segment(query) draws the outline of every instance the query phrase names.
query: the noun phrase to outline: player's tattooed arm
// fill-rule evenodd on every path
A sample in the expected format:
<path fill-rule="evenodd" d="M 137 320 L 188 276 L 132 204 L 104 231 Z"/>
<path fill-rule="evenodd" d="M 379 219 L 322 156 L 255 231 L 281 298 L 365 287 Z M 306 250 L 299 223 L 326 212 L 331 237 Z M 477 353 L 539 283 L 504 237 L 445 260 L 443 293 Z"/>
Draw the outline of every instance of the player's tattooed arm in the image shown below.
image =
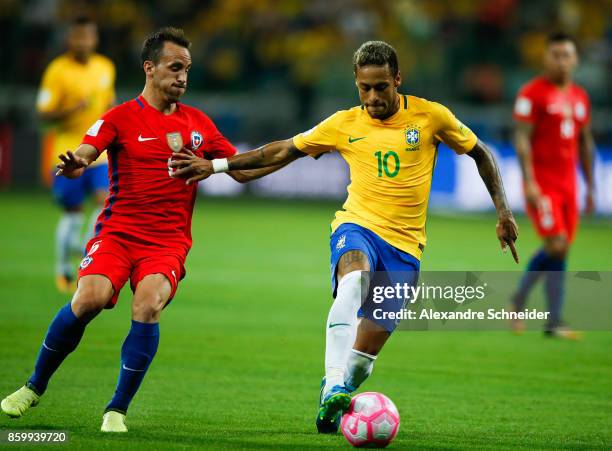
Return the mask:
<path fill-rule="evenodd" d="M 306 155 L 294 146 L 293 141 L 289 140 L 272 142 L 257 149 L 246 152 L 227 159 L 230 174 L 237 171 L 241 171 L 237 177 L 247 181 L 261 177 L 277 170 L 295 160 Z M 174 155 L 169 167 L 174 169 L 171 177 L 180 178 L 187 178 L 187 185 L 207 178 L 214 173 L 212 162 L 198 157 L 189 151 L 184 150 Z"/>
<path fill-rule="evenodd" d="M 537 209 L 541 200 L 541 191 L 535 179 L 532 162 L 531 145 L 531 137 L 533 129 L 533 125 L 525 122 L 517 122 L 514 134 L 514 143 L 525 185 L 525 194 L 527 202 L 532 207 Z"/>
<path fill-rule="evenodd" d="M 591 129 L 590 123 L 581 128 L 579 139 L 579 146 L 580 162 L 587 188 L 585 207 L 585 212 L 587 215 L 593 213 L 595 208 L 594 195 L 593 159 L 595 145 Z"/>
<path fill-rule="evenodd" d="M 306 155 L 306 154 L 298 150 L 293 143 L 292 139 L 277 141 L 265 145 L 257 149 L 237 155 L 229 159 L 228 162 L 230 171 L 237 170 L 247 170 L 288 164 L 293 161 Z"/>
<path fill-rule="evenodd" d="M 240 183 L 246 183 L 263 177 L 277 171 L 282 168 L 289 164 L 291 162 L 286 162 L 281 164 L 263 168 L 248 170 L 232 170 L 226 173 L 232 178 Z"/>
<path fill-rule="evenodd" d="M 502 180 L 496 160 L 492 153 L 482 141 L 478 140 L 475 146 L 468 154 L 476 163 L 480 175 L 488 190 L 498 214 L 498 221 L 496 227 L 496 232 L 504 253 L 509 246 L 514 259 L 518 264 L 519 258 L 515 246 L 515 242 L 518 236 L 518 228 L 506 198 Z"/>
<path fill-rule="evenodd" d="M 82 175 L 85 168 L 98 158 L 98 151 L 94 146 L 87 144 L 81 144 L 76 150 L 75 152 L 68 151 L 64 154 L 59 155 L 60 162 L 57 166 L 58 169 L 56 173 L 57 176 L 62 175 L 68 178 L 76 178 Z"/>

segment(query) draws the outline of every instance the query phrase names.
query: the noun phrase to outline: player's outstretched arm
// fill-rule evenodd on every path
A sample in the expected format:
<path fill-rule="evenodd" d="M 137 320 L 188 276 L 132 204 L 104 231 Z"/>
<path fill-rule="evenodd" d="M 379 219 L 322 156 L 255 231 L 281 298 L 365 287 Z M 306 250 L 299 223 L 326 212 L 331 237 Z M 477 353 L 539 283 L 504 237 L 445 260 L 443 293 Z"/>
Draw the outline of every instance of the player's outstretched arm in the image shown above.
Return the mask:
<path fill-rule="evenodd" d="M 172 176 L 179 178 L 187 178 L 187 185 L 207 178 L 214 173 L 225 172 L 241 171 L 243 176 L 254 179 L 275 171 L 281 167 L 305 155 L 294 146 L 293 141 L 289 140 L 272 142 L 261 147 L 229 158 L 217 159 L 210 161 L 196 156 L 190 152 L 181 152 L 174 155 L 169 165 L 173 169 Z M 256 170 L 266 168 L 266 170 L 245 173 L 245 171 Z"/>
<path fill-rule="evenodd" d="M 58 169 L 56 173 L 57 176 L 63 175 L 68 178 L 76 178 L 83 174 L 84 169 L 92 163 L 98 156 L 98 152 L 96 148 L 88 144 L 81 144 L 75 152 L 68 151 L 64 154 L 59 155 L 60 162 L 57 166 Z"/>
<path fill-rule="evenodd" d="M 535 179 L 532 162 L 531 149 L 531 137 L 533 129 L 533 125 L 522 121 L 517 121 L 514 133 L 514 143 L 522 174 L 525 186 L 525 194 L 528 204 L 532 207 L 537 209 L 540 203 L 541 197 L 541 191 Z"/>
<path fill-rule="evenodd" d="M 263 177 L 277 171 L 282 168 L 288 165 L 292 161 L 288 161 L 288 162 L 268 167 L 256 169 L 248 170 L 234 170 L 227 172 L 228 175 L 240 183 L 246 183 Z"/>
<path fill-rule="evenodd" d="M 585 207 L 585 213 L 588 215 L 593 213 L 595 209 L 594 192 L 593 163 L 593 158 L 595 146 L 594 140 L 591 129 L 590 123 L 587 123 L 580 131 L 579 149 L 580 157 L 580 162 L 587 188 Z"/>
<path fill-rule="evenodd" d="M 514 259 L 518 264 L 519 260 L 515 245 L 515 242 L 518 236 L 518 227 L 515 221 L 511 210 L 508 205 L 501 176 L 495 159 L 492 153 L 482 141 L 478 140 L 475 147 L 467 154 L 475 160 L 479 173 L 490 194 L 498 215 L 498 221 L 496 227 L 496 233 L 504 253 L 509 246 Z"/>

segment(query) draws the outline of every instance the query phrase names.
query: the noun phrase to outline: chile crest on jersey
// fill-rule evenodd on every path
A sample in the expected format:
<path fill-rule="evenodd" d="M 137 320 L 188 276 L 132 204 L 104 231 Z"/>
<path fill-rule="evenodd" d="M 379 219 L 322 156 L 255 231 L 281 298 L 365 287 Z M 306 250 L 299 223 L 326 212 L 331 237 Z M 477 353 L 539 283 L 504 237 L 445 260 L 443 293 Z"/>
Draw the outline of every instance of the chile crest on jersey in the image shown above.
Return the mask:
<path fill-rule="evenodd" d="M 192 150 L 196 150 L 200 147 L 203 142 L 203 138 L 201 133 L 199 131 L 195 130 L 191 132 L 191 142 Z"/>

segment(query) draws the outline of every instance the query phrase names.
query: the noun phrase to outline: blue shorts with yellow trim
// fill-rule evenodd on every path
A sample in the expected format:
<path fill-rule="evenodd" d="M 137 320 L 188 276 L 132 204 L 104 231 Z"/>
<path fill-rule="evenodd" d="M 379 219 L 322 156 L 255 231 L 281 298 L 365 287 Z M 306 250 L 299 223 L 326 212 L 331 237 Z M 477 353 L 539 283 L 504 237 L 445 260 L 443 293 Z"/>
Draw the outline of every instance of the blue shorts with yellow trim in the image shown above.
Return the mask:
<path fill-rule="evenodd" d="M 108 176 L 108 164 L 100 164 L 86 168 L 82 175 L 72 180 L 62 176 L 54 176 L 53 183 L 53 193 L 56 200 L 63 208 L 74 208 L 82 205 L 87 195 L 98 190 L 108 190 L 109 183 Z"/>
<path fill-rule="evenodd" d="M 399 321 L 392 319 L 387 319 L 389 315 L 381 315 L 385 318 L 380 320 L 381 312 L 400 312 L 404 305 L 405 299 L 397 298 L 389 298 L 380 303 L 374 303 L 372 293 L 375 284 L 389 286 L 402 285 L 415 286 L 418 282 L 420 267 L 420 261 L 412 255 L 400 250 L 389 244 L 373 232 L 361 226 L 351 223 L 346 223 L 339 226 L 330 238 L 331 260 L 331 273 L 333 296 L 336 297 L 337 284 L 336 269 L 341 256 L 350 251 L 358 250 L 365 254 L 368 259 L 371 273 L 373 277 L 370 281 L 370 291 L 358 313 L 359 317 L 365 317 L 382 327 L 390 333 L 396 328 Z"/>

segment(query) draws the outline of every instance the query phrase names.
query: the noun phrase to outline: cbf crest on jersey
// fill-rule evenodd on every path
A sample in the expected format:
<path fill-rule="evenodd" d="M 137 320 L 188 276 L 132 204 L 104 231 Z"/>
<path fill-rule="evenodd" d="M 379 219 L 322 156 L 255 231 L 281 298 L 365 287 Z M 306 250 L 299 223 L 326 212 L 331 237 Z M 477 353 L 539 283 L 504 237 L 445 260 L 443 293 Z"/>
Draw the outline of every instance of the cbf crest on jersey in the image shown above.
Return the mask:
<path fill-rule="evenodd" d="M 405 136 L 407 147 L 405 150 L 410 151 L 417 151 L 420 147 L 420 129 L 416 126 L 409 126 L 405 132 Z"/>
<path fill-rule="evenodd" d="M 177 152 L 181 150 L 183 147 L 183 142 L 182 137 L 180 132 L 173 132 L 171 133 L 167 133 L 166 138 L 167 136 L 167 142 L 169 146 L 173 152 Z"/>
<path fill-rule="evenodd" d="M 200 132 L 196 130 L 195 130 L 191 132 L 191 146 L 194 151 L 198 149 L 201 145 L 203 141 L 203 138 Z"/>

